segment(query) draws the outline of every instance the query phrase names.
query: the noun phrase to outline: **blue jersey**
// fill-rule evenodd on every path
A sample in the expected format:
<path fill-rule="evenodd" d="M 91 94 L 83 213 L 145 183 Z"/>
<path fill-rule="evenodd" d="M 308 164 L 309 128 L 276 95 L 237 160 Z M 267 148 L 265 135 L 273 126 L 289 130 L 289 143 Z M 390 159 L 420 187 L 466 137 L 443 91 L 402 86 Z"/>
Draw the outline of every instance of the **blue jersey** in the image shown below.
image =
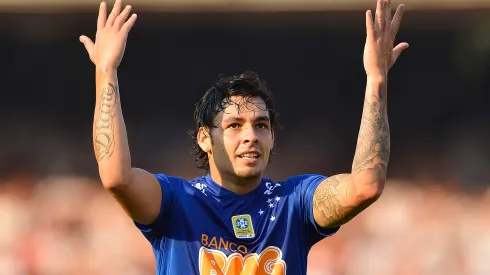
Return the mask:
<path fill-rule="evenodd" d="M 277 182 L 264 178 L 258 187 L 245 195 L 238 195 L 222 187 L 213 181 L 209 175 L 188 181 L 180 178 L 157 174 L 156 176 L 162 188 L 162 203 L 160 213 L 156 221 L 148 226 L 135 223 L 152 245 L 156 261 L 157 275 L 175 274 L 196 275 L 263 275 L 267 274 L 282 275 L 306 275 L 308 253 L 313 244 L 325 237 L 334 234 L 339 228 L 322 229 L 314 222 L 312 200 L 315 189 L 326 177 L 318 175 L 301 175 Z"/>

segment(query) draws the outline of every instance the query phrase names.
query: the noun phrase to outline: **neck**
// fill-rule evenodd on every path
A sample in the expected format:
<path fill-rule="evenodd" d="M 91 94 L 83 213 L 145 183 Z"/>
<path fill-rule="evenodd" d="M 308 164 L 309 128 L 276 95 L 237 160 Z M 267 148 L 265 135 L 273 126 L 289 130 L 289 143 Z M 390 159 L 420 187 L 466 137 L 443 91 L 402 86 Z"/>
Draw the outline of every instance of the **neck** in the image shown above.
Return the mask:
<path fill-rule="evenodd" d="M 210 169 L 210 175 L 213 181 L 222 187 L 234 193 L 241 195 L 245 194 L 252 191 L 259 186 L 262 179 L 262 176 L 247 179 L 241 178 L 235 175 L 223 175 L 216 171 L 212 171 L 215 169 Z"/>

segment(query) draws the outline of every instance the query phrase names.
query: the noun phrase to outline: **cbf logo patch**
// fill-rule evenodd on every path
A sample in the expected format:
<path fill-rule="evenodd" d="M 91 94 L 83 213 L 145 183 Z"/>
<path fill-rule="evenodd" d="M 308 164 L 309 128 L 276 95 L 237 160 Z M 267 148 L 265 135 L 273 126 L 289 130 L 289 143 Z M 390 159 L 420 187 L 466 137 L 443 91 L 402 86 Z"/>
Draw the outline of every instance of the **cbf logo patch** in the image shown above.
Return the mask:
<path fill-rule="evenodd" d="M 245 215 L 232 216 L 232 222 L 234 230 L 235 236 L 240 239 L 250 238 L 254 238 L 255 236 L 254 228 L 253 227 L 252 220 L 250 215 L 247 214 Z"/>

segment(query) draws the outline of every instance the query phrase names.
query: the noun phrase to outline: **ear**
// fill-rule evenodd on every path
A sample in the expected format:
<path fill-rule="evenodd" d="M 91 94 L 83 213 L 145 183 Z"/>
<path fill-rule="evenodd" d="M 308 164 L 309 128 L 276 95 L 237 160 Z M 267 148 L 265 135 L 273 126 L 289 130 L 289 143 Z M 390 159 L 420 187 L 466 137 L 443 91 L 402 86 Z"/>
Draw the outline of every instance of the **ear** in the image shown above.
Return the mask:
<path fill-rule="evenodd" d="M 200 147 L 203 151 L 207 153 L 211 153 L 212 145 L 210 133 L 209 129 L 206 127 L 200 127 L 197 133 L 197 141 Z"/>

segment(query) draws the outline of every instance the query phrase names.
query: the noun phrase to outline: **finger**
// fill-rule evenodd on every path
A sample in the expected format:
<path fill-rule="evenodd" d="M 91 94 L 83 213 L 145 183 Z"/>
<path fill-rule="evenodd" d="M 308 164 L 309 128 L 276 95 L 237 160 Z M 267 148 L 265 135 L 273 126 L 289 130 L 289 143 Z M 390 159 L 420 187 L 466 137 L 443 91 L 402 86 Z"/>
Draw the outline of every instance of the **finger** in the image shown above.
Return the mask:
<path fill-rule="evenodd" d="M 406 50 L 409 46 L 409 44 L 404 42 L 399 44 L 393 49 L 392 54 L 392 63 L 395 63 L 398 58 L 404 50 Z"/>
<path fill-rule="evenodd" d="M 97 25 L 97 29 L 101 29 L 101 28 L 105 27 L 106 22 L 107 10 L 107 6 L 105 1 L 104 1 L 100 3 L 99 11 Z"/>
<path fill-rule="evenodd" d="M 399 29 L 405 8 L 406 7 L 402 4 L 400 5 L 399 5 L 396 11 L 391 24 L 391 33 L 394 39 L 395 36 L 396 37 L 397 34 Z"/>
<path fill-rule="evenodd" d="M 116 28 L 121 29 L 127 18 L 130 12 L 132 7 L 129 5 L 128 4 L 125 8 L 118 17 L 117 17 L 115 22 L 114 25 Z"/>
<path fill-rule="evenodd" d="M 384 0 L 378 0 L 377 2 L 377 6 L 375 14 L 375 31 L 377 32 L 384 29 L 384 16 L 383 12 Z"/>
<path fill-rule="evenodd" d="M 137 16 L 136 14 L 132 14 L 132 16 L 126 21 L 122 27 L 122 30 L 127 33 L 131 30 L 135 23 L 137 18 Z"/>
<path fill-rule="evenodd" d="M 374 38 L 375 32 L 372 11 L 370 10 L 369 9 L 366 13 L 366 28 L 367 36 L 369 39 Z"/>
<path fill-rule="evenodd" d="M 384 29 L 385 31 L 389 31 L 391 27 L 391 0 L 385 0 L 384 9 Z"/>
<path fill-rule="evenodd" d="M 90 56 L 91 56 L 94 48 L 94 44 L 92 40 L 88 37 L 84 35 L 81 35 L 79 39 L 82 44 L 84 44 L 85 47 L 89 55 Z"/>
<path fill-rule="evenodd" d="M 107 21 L 106 25 L 110 26 L 112 27 L 114 23 L 115 20 L 119 14 L 121 9 L 121 0 L 116 0 L 116 1 L 113 8 L 111 13 L 108 18 Z"/>

